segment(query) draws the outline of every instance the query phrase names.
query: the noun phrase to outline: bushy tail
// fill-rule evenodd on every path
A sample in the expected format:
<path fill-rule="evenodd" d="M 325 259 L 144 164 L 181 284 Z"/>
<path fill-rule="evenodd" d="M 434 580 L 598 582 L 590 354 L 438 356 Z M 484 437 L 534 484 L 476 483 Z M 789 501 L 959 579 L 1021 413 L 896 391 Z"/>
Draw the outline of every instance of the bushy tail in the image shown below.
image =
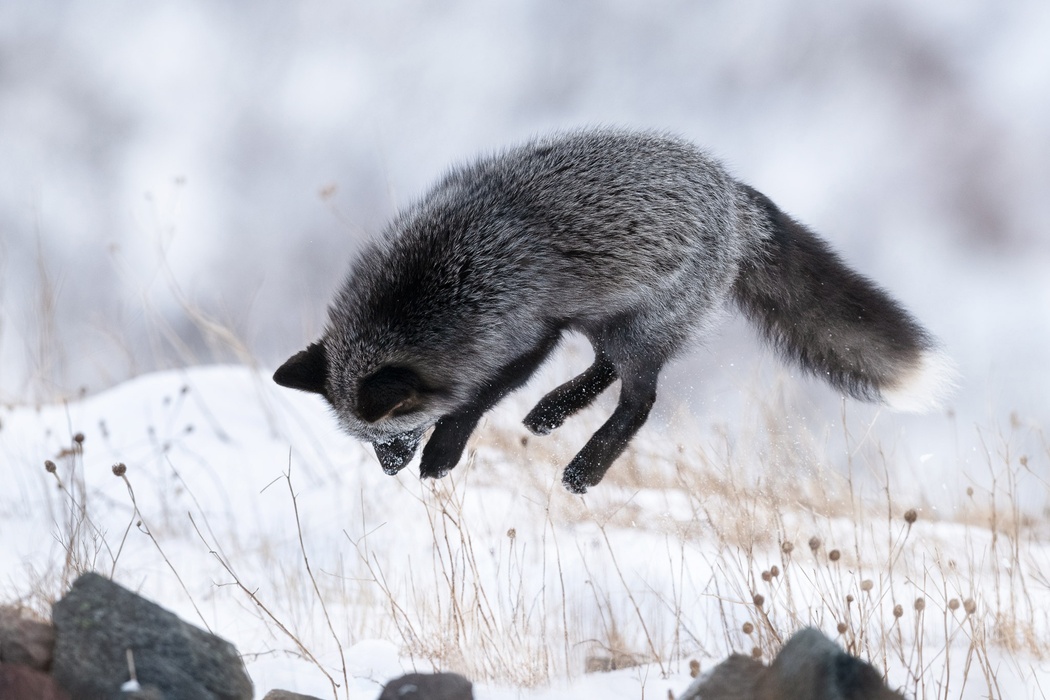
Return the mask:
<path fill-rule="evenodd" d="M 824 241 L 779 210 L 765 195 L 745 186 L 746 193 L 759 212 L 761 226 L 771 232 L 762 249 L 743 265 L 732 292 L 738 305 L 781 353 L 854 398 L 884 403 L 897 410 L 925 412 L 939 406 L 954 386 L 954 365 L 937 347 L 930 335 L 890 296 L 868 279 L 850 269 Z"/>

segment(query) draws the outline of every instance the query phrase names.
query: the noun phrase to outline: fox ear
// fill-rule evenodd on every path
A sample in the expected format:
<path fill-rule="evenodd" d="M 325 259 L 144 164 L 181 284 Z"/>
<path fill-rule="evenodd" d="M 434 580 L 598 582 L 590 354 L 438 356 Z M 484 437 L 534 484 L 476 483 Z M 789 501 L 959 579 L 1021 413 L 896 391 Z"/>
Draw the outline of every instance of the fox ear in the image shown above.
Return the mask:
<path fill-rule="evenodd" d="M 419 407 L 423 403 L 427 392 L 420 376 L 411 368 L 387 365 L 362 380 L 359 386 L 357 400 L 357 413 L 364 421 L 373 422 L 394 414 L 407 412 Z"/>
<path fill-rule="evenodd" d="M 273 375 L 274 381 L 281 386 L 319 394 L 325 395 L 325 385 L 328 373 L 328 368 L 325 350 L 321 342 L 310 344 L 307 349 L 298 353 L 285 362 Z"/>

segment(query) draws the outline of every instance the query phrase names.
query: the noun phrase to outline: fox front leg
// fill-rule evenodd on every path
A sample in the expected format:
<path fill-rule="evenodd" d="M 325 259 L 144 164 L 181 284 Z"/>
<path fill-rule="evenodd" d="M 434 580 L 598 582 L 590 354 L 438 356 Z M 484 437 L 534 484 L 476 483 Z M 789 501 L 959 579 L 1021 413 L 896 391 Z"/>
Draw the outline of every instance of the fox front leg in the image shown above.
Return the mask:
<path fill-rule="evenodd" d="M 535 346 L 499 369 L 484 383 L 484 387 L 471 402 L 439 420 L 423 451 L 420 468 L 421 477 L 439 478 L 448 473 L 458 462 L 482 415 L 507 394 L 523 384 L 550 353 L 559 338 L 559 331 L 553 327 L 548 333 L 539 338 Z"/>
<path fill-rule="evenodd" d="M 412 459 L 418 447 L 423 430 L 406 432 L 381 441 L 373 442 L 373 446 L 384 472 L 389 475 L 395 475 Z"/>
<path fill-rule="evenodd" d="M 423 450 L 420 466 L 420 476 L 428 478 L 441 478 L 454 468 L 459 461 L 470 437 L 479 422 L 481 413 L 473 411 L 445 416 L 438 421 L 433 432 Z"/>

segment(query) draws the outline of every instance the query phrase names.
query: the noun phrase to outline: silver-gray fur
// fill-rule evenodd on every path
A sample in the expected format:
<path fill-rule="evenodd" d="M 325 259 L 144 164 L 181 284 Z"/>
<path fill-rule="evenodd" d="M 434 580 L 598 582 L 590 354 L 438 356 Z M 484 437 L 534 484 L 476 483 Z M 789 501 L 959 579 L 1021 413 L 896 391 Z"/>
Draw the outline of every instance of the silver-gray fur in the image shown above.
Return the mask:
<path fill-rule="evenodd" d="M 746 313 L 782 352 L 858 399 L 880 400 L 935 355 L 931 339 L 905 311 L 872 283 L 848 269 L 817 237 L 782 213 L 766 197 L 733 179 L 720 164 L 684 140 L 657 134 L 595 129 L 543 138 L 452 170 L 421 201 L 404 211 L 354 262 L 347 280 L 330 308 L 323 338 L 292 358 L 274 374 L 279 384 L 323 394 L 346 432 L 373 443 L 384 469 L 394 474 L 412 458 L 425 430 L 435 427 L 421 455 L 421 475 L 439 477 L 455 466 L 480 416 L 505 395 L 525 382 L 569 329 L 584 334 L 595 348 L 596 361 L 584 374 L 549 393 L 525 419 L 526 426 L 539 435 L 550 432 L 619 378 L 620 400 L 612 416 L 565 469 L 564 484 L 578 494 L 597 483 L 649 415 L 661 367 L 693 337 L 711 332 L 731 302 Z"/>

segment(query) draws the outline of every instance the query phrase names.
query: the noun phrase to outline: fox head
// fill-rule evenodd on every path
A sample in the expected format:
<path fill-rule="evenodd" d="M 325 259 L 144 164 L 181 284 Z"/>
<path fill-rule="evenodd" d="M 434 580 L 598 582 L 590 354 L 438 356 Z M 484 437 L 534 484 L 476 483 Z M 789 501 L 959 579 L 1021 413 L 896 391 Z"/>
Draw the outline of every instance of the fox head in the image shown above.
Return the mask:
<path fill-rule="evenodd" d="M 419 372 L 407 364 L 387 363 L 365 372 L 357 368 L 357 364 L 330 355 L 331 351 L 322 339 L 294 355 L 275 371 L 273 378 L 278 385 L 322 395 L 332 407 L 342 428 L 356 438 L 371 442 L 385 471 L 392 474 L 403 468 L 412 457 L 425 430 L 433 426 L 446 411 L 444 392 L 428 383 Z"/>

